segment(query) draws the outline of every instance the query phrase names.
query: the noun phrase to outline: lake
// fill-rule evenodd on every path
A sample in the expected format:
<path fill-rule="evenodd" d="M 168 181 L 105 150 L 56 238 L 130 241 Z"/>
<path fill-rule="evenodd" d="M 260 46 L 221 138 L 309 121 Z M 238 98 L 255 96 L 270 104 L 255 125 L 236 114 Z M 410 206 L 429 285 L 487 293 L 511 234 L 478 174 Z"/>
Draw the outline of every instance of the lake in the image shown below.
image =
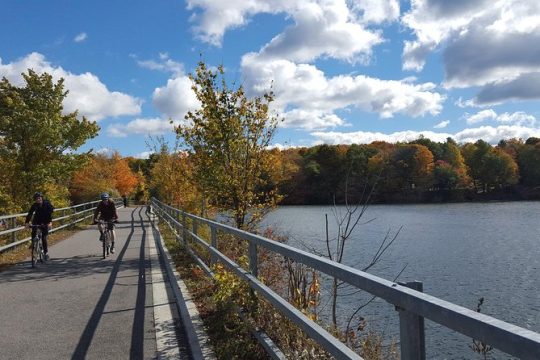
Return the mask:
<path fill-rule="evenodd" d="M 344 263 L 359 268 L 368 264 L 388 231 L 392 234 L 402 227 L 397 239 L 378 264 L 368 271 L 373 274 L 392 281 L 405 266 L 405 269 L 397 281 L 422 281 L 426 293 L 474 310 L 480 297 L 485 297 L 482 313 L 540 333 L 540 202 L 494 202 L 489 203 L 430 204 L 422 205 L 371 205 L 347 243 Z M 325 214 L 329 215 L 330 237 L 335 237 L 336 223 L 331 206 L 283 206 L 267 215 L 263 226 L 270 226 L 278 233 L 288 237 L 288 244 L 303 249 L 314 249 L 322 251 L 326 249 L 325 238 Z M 428 359 L 474 359 L 480 357 L 469 348 L 470 339 L 426 320 L 426 346 Z M 362 311 L 362 315 L 373 328 L 383 332 L 386 338 L 399 338 L 398 317 L 392 306 L 381 300 L 372 303 Z M 354 295 L 343 298 L 340 310 L 341 318 L 347 318 L 355 308 L 369 298 L 364 295 Z M 512 358 L 499 352 L 493 352 L 495 359 L 507 359 Z M 346 208 L 341 206 L 336 209 L 343 214 Z"/>

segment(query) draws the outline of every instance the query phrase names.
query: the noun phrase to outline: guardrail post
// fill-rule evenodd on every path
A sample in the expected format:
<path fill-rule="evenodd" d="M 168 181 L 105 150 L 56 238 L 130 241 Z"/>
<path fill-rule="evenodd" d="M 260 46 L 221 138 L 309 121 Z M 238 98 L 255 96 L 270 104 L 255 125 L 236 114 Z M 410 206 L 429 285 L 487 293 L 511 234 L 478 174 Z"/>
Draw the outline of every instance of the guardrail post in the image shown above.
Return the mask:
<path fill-rule="evenodd" d="M 425 341 L 424 318 L 399 307 L 396 306 L 396 310 L 399 312 L 400 330 L 400 337 L 401 359 L 404 360 L 425 360 Z M 418 281 L 412 281 L 414 282 L 401 283 L 399 284 L 418 291 L 423 292 L 423 283 Z"/>
<path fill-rule="evenodd" d="M 194 230 L 192 231 L 195 236 L 197 236 L 198 224 L 196 220 L 194 219 L 192 219 L 193 223 L 192 229 Z"/>
<path fill-rule="evenodd" d="M 14 229 L 16 226 L 16 218 L 14 217 L 12 218 L 11 219 L 11 229 Z M 12 232 L 11 237 L 11 242 L 15 242 L 17 241 L 16 232 Z"/>
<path fill-rule="evenodd" d="M 182 211 L 182 238 L 185 245 L 187 245 L 187 238 L 186 219 L 186 215 L 184 211 Z"/>
<path fill-rule="evenodd" d="M 250 271 L 253 276 L 257 277 L 258 275 L 258 268 L 257 249 L 257 245 L 251 241 L 249 243 L 249 250 L 248 248 L 249 254 L 249 261 Z"/>
<path fill-rule="evenodd" d="M 211 246 L 215 249 L 217 249 L 217 231 L 215 227 L 213 226 L 211 226 Z M 211 253 L 211 264 L 215 264 L 217 262 L 217 258 L 215 254 L 213 253 Z"/>

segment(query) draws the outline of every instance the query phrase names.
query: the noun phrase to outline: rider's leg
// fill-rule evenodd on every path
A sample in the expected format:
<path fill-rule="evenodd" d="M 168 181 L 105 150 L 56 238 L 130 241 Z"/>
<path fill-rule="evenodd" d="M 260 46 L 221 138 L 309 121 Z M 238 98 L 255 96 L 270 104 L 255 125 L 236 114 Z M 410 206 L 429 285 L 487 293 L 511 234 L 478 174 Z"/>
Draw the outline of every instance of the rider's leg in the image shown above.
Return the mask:
<path fill-rule="evenodd" d="M 116 236 L 114 228 L 111 231 L 111 252 L 114 253 L 115 241 Z"/>
<path fill-rule="evenodd" d="M 36 235 L 37 229 L 38 228 L 32 228 L 31 239 L 34 239 Z M 29 248 L 32 249 L 33 247 L 33 241 L 31 241 Z"/>
<path fill-rule="evenodd" d="M 48 240 L 47 242 L 48 236 L 48 228 L 46 227 L 45 226 L 42 230 L 42 243 L 43 249 L 46 259 L 48 259 Z"/>
<path fill-rule="evenodd" d="M 104 231 L 103 225 L 102 223 L 98 223 L 98 229 L 100 233 L 100 241 L 103 241 L 103 237 Z"/>

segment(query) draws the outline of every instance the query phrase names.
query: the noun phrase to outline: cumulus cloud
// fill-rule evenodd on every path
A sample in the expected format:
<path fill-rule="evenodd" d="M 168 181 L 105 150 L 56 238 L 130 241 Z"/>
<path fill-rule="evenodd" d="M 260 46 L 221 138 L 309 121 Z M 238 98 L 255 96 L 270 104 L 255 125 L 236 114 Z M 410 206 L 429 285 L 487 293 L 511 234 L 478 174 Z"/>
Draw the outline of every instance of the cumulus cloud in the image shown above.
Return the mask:
<path fill-rule="evenodd" d="M 200 103 L 195 94 L 191 88 L 192 84 L 190 79 L 186 76 L 180 76 L 168 80 L 166 85 L 155 89 L 153 93 L 153 104 L 158 110 L 167 116 L 177 121 L 182 120 L 188 111 L 196 109 L 200 107 Z"/>
<path fill-rule="evenodd" d="M 69 92 L 64 101 L 64 111 L 68 113 L 79 109 L 79 113 L 94 121 L 98 121 L 108 117 L 114 117 L 126 115 L 135 115 L 140 113 L 142 100 L 120 92 L 115 91 L 111 91 L 101 82 L 97 76 L 91 73 L 74 74 L 65 70 L 61 67 L 55 67 L 48 62 L 42 54 L 34 52 L 25 57 L 4 65 L 0 58 L 0 77 L 6 77 L 13 85 L 20 86 L 24 86 L 24 81 L 20 73 L 26 73 L 28 69 L 32 69 L 38 73 L 46 72 L 52 75 L 54 81 L 58 81 L 61 77 L 65 79 L 64 85 Z"/>
<path fill-rule="evenodd" d="M 305 64 L 297 64 L 284 60 L 261 61 L 257 54 L 252 53 L 244 56 L 242 60 L 242 70 L 245 77 L 247 89 L 255 93 L 260 93 L 267 90 L 272 86 L 276 97 L 275 107 L 282 112 L 286 109 L 293 117 L 288 124 L 300 128 L 313 128 L 313 124 L 317 124 L 317 128 L 332 127 L 345 124 L 336 116 L 328 116 L 336 110 L 354 107 L 367 111 L 378 113 L 383 118 L 388 118 L 397 113 L 415 117 L 427 114 L 437 115 L 441 110 L 445 97 L 434 90 L 435 85 L 431 83 L 414 84 L 409 81 L 382 80 L 361 75 L 355 76 L 343 75 L 327 78 L 324 73 L 313 65 Z M 308 115 L 315 115 L 311 120 Z M 292 112 L 295 108 L 300 110 Z"/>
<path fill-rule="evenodd" d="M 139 153 L 133 156 L 136 158 L 139 159 L 147 159 L 155 152 L 151 151 L 146 151 L 144 152 Z"/>
<path fill-rule="evenodd" d="M 415 140 L 422 136 L 437 142 L 444 142 L 449 136 L 460 143 L 475 142 L 480 139 L 495 145 L 502 139 L 517 138 L 526 139 L 530 137 L 540 137 L 540 129 L 530 127 L 501 125 L 497 127 L 485 126 L 474 128 L 465 129 L 456 133 L 442 133 L 427 131 L 403 131 L 386 134 L 378 132 L 365 132 L 361 131 L 355 132 L 314 132 L 310 134 L 315 138 L 313 144 L 353 144 L 370 143 L 374 141 L 384 141 L 394 143 L 399 141 L 406 142 Z"/>
<path fill-rule="evenodd" d="M 493 109 L 487 109 L 472 115 L 468 114 L 464 115 L 468 124 L 474 124 L 482 122 L 488 120 L 495 120 L 496 122 L 520 126 L 534 126 L 536 122 L 535 116 L 526 113 L 522 111 L 511 113 L 506 112 L 501 114 L 497 114 Z"/>
<path fill-rule="evenodd" d="M 322 129 L 344 125 L 345 123 L 341 118 L 334 114 L 316 110 L 310 111 L 299 109 L 294 109 L 283 114 L 284 121 L 280 126 L 287 128 L 302 128 L 308 130 Z"/>
<path fill-rule="evenodd" d="M 521 100 L 540 99 L 540 89 L 538 83 L 540 68 L 540 48 L 531 44 L 540 43 L 540 3 L 535 0 L 518 0 L 496 1 L 481 0 L 469 1 L 418 0 L 412 2 L 411 8 L 402 18 L 402 23 L 413 31 L 415 39 L 406 41 L 403 54 L 403 69 L 422 70 L 428 54 L 437 49 L 442 49 L 445 72 L 445 87 L 452 88 L 481 87 L 476 97 L 464 103 L 470 106 L 480 106 L 488 104 L 498 104 L 511 100 Z"/>
<path fill-rule="evenodd" d="M 292 20 L 293 24 L 272 39 L 261 51 L 260 56 L 271 58 L 282 58 L 294 61 L 311 61 L 319 57 L 327 57 L 346 60 L 352 62 L 369 60 L 372 47 L 383 41 L 381 31 L 367 27 L 368 25 L 396 20 L 399 15 L 399 0 L 361 0 L 353 3 L 345 0 L 310 0 L 279 0 L 267 1 L 263 0 L 218 2 L 209 0 L 189 0 L 188 9 L 202 11 L 193 13 L 192 20 L 195 24 L 194 31 L 200 39 L 215 45 L 221 45 L 223 35 L 228 29 L 243 26 L 255 15 L 260 13 L 283 14 Z"/>
<path fill-rule="evenodd" d="M 487 109 L 479 112 L 473 115 L 467 115 L 466 118 L 467 124 L 473 124 L 477 123 L 482 122 L 488 119 L 494 119 L 498 116 L 497 115 L 495 111 L 491 109 Z"/>
<path fill-rule="evenodd" d="M 126 124 L 112 124 L 107 129 L 107 134 L 112 137 L 126 137 L 131 134 L 146 135 L 161 135 L 167 133 L 173 133 L 174 125 L 178 125 L 178 122 L 171 124 L 171 121 L 159 118 L 139 118 L 129 122 Z"/>
<path fill-rule="evenodd" d="M 175 61 L 171 59 L 167 53 L 159 53 L 159 60 L 138 60 L 136 55 L 130 55 L 136 59 L 138 66 L 149 69 L 172 73 L 175 76 L 180 76 L 184 74 L 184 68 L 183 64 Z"/>
<path fill-rule="evenodd" d="M 509 100 L 531 100 L 540 99 L 540 72 L 535 72 L 533 73 L 521 74 L 515 79 L 508 81 L 499 81 L 486 84 L 478 93 L 474 98 L 467 101 L 467 104 L 471 106 L 483 106 L 499 104 Z"/>
<path fill-rule="evenodd" d="M 87 39 L 88 35 L 84 32 L 81 33 L 75 36 L 74 41 L 77 42 L 82 42 Z"/>
<path fill-rule="evenodd" d="M 103 147 L 95 151 L 96 154 L 104 155 L 106 156 L 110 156 L 114 154 L 115 150 L 105 147 Z"/>
<path fill-rule="evenodd" d="M 447 127 L 450 123 L 450 121 L 446 120 L 445 121 L 441 121 L 433 127 L 439 129 Z"/>
<path fill-rule="evenodd" d="M 352 61 L 361 60 L 365 62 L 370 58 L 372 47 L 384 41 L 379 32 L 366 29 L 362 24 L 351 21 L 351 12 L 346 3 L 341 1 L 334 1 L 326 3 L 318 4 L 312 2 L 301 5 L 293 14 L 295 24 L 285 29 L 285 31 L 275 37 L 260 50 L 259 57 L 266 59 L 285 59 L 297 62 L 310 62 L 321 56 Z"/>

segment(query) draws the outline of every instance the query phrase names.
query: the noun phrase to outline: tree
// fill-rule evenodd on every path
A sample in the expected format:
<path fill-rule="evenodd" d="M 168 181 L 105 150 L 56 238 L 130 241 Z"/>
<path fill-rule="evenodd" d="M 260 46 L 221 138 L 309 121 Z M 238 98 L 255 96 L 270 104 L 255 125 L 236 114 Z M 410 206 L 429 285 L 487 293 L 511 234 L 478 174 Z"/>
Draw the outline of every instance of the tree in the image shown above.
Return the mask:
<path fill-rule="evenodd" d="M 72 198 L 78 201 L 85 201 L 96 200 L 101 192 L 108 192 L 112 196 L 128 195 L 135 190 L 139 182 L 138 177 L 129 167 L 126 159 L 121 158 L 119 154 L 115 153 L 110 157 L 100 154 L 91 157 L 84 167 L 74 173 L 71 183 L 70 191 Z"/>
<path fill-rule="evenodd" d="M 44 73 L 40 75 L 29 69 L 27 74 L 22 74 L 25 82 L 25 87 L 15 87 L 4 77 L 0 83 L 0 157 L 6 166 L 2 168 L 5 190 L 16 205 L 25 207 L 31 200 L 31 195 L 34 191 L 47 189 L 65 194 L 66 185 L 73 172 L 82 165 L 88 154 L 76 154 L 74 151 L 84 144 L 87 140 L 98 135 L 99 127 L 95 122 L 88 121 L 84 116 L 80 120 L 77 111 L 67 114 L 63 113 L 63 101 L 67 94 L 64 90 L 63 79 L 54 84 L 51 74 Z M 52 197 L 56 194 L 45 194 Z"/>
<path fill-rule="evenodd" d="M 425 145 L 411 144 L 401 144 L 396 146 L 391 156 L 388 170 L 386 183 L 389 189 L 396 191 L 408 190 L 419 187 L 428 189 L 432 182 L 433 156 L 429 149 Z"/>
<path fill-rule="evenodd" d="M 523 184 L 529 186 L 533 186 L 535 187 L 540 185 L 540 143 L 536 142 L 538 143 L 524 145 L 520 152 L 518 156 L 519 166 L 521 174 Z"/>
<path fill-rule="evenodd" d="M 190 78 L 193 84 L 192 89 L 200 103 L 200 108 L 189 112 L 185 117 L 188 123 L 176 127 L 177 135 L 193 159 L 195 181 L 204 197 L 209 199 L 211 203 L 222 209 L 231 210 L 234 221 L 238 228 L 247 228 L 256 223 L 267 210 L 276 204 L 279 198 L 277 191 L 265 192 L 257 191 L 264 187 L 262 173 L 271 167 L 267 148 L 274 135 L 278 122 L 278 118 L 270 114 L 269 106 L 274 99 L 272 92 L 252 98 L 247 97 L 242 86 L 230 89 L 226 83 L 223 66 L 219 66 L 217 71 L 211 71 L 202 60 L 198 65 L 195 74 L 191 74 Z"/>
<path fill-rule="evenodd" d="M 162 138 L 160 141 L 160 148 L 153 160 L 154 164 L 150 171 L 150 188 L 152 193 L 156 196 L 170 204 L 173 204 L 188 211 L 195 211 L 198 201 L 200 197 L 192 183 L 193 173 L 193 168 L 190 158 L 187 153 L 178 150 L 176 147 L 171 151 Z"/>
<path fill-rule="evenodd" d="M 112 169 L 115 182 L 115 187 L 122 196 L 127 196 L 132 193 L 135 188 L 137 187 L 139 180 L 137 176 L 131 169 L 129 166 L 127 159 L 122 158 L 118 153 L 114 153 L 112 159 Z"/>
<path fill-rule="evenodd" d="M 483 192 L 488 192 L 494 187 L 503 187 L 509 185 L 516 184 L 519 178 L 517 163 L 514 160 L 507 152 L 498 148 L 494 148 L 483 140 L 479 140 L 473 144 L 467 144 L 462 148 L 462 152 L 469 169 L 474 182 L 475 187 L 478 192 L 478 183 Z"/>

